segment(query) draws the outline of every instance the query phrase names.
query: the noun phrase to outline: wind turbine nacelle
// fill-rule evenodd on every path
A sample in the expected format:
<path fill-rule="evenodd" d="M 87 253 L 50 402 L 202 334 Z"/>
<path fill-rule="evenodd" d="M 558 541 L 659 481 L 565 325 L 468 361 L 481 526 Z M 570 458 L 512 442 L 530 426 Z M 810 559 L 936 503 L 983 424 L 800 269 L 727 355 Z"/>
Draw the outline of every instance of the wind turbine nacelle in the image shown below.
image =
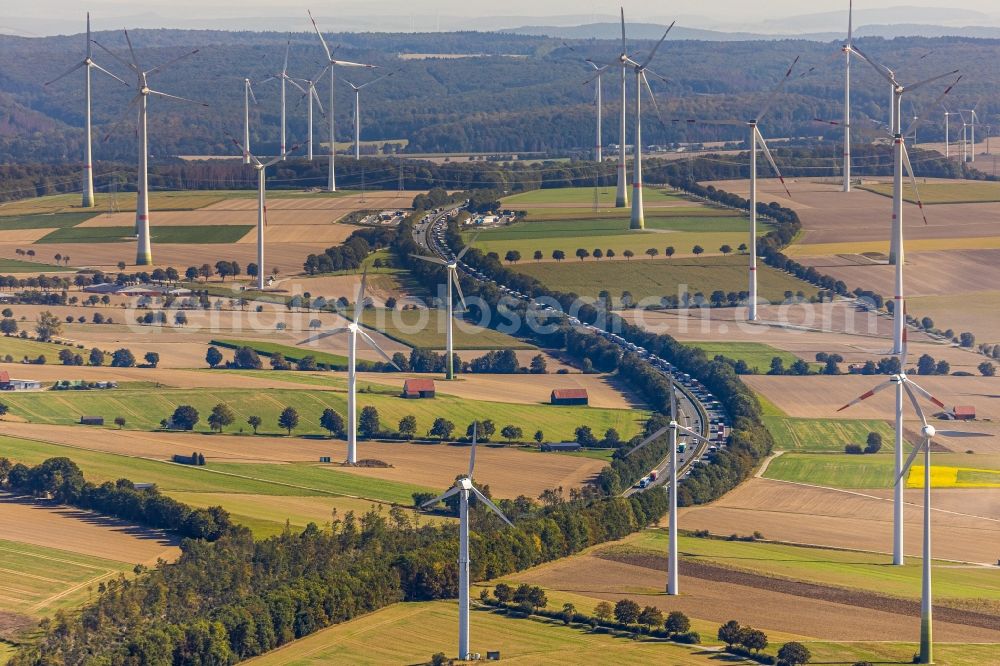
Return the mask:
<path fill-rule="evenodd" d="M 456 482 L 456 486 L 465 490 L 471 490 L 473 485 L 471 479 L 468 477 L 463 477 Z"/>
<path fill-rule="evenodd" d="M 925 438 L 931 438 L 935 436 L 936 432 L 936 428 L 932 425 L 927 424 L 923 426 L 921 430 L 922 434 Z"/>

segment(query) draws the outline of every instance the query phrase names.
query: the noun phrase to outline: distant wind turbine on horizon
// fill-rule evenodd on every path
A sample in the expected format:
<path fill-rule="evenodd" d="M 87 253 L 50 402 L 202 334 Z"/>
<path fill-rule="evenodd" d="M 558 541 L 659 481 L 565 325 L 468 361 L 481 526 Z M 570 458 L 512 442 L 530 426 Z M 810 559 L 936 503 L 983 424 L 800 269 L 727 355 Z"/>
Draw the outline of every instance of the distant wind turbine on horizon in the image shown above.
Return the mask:
<path fill-rule="evenodd" d="M 384 79 L 391 77 L 397 70 L 383 75 L 363 84 L 357 85 L 346 79 L 343 80 L 353 89 L 355 99 L 354 110 L 354 152 L 356 160 L 360 160 L 360 93 L 362 89 Z"/>

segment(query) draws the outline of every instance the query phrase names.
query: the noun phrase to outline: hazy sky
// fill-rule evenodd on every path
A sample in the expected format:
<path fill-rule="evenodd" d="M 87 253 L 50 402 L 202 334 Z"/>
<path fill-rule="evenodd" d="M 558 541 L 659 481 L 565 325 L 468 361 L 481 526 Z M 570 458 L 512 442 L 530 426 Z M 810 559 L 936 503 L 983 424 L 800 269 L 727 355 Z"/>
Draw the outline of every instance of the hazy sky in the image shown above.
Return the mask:
<path fill-rule="evenodd" d="M 547 18 L 571 15 L 586 22 L 604 20 L 617 12 L 618 2 L 599 2 L 595 0 L 506 0 L 502 4 L 492 0 L 383 0 L 379 2 L 352 0 L 329 2 L 302 0 L 160 0 L 0 0 L 0 31 L 41 34 L 66 33 L 69 21 L 89 9 L 94 14 L 95 26 L 119 27 L 123 20 L 139 27 L 222 27 L 212 20 L 231 18 L 235 28 L 256 26 L 251 19 L 267 17 L 301 17 L 308 7 L 332 24 L 338 16 L 347 29 L 405 29 L 408 25 L 420 30 L 447 29 L 457 26 L 476 27 L 475 17 L 483 17 L 484 28 L 511 27 L 533 22 L 542 24 L 561 23 Z M 817 0 L 806 4 L 798 0 L 769 0 L 754 3 L 743 0 L 712 0 L 682 5 L 642 0 L 621 0 L 628 20 L 662 22 L 675 17 L 688 27 L 715 28 L 730 30 L 768 28 L 768 32 L 780 31 L 780 18 L 846 10 L 847 0 Z M 869 23 L 930 23 L 960 25 L 1000 22 L 1000 4 L 995 0 L 875 0 L 856 1 L 856 11 L 864 24 L 864 12 L 902 5 L 924 8 L 910 16 L 904 11 L 871 13 Z M 365 18 L 382 16 L 389 20 L 366 25 Z M 972 18 L 960 9 L 981 12 L 989 17 Z M 512 17 L 507 26 L 496 17 Z"/>

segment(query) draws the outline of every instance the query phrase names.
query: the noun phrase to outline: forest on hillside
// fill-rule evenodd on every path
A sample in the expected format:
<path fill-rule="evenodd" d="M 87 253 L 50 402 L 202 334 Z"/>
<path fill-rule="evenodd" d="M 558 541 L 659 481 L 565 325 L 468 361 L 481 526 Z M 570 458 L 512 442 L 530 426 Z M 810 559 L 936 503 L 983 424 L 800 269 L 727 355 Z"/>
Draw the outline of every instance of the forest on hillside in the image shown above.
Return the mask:
<path fill-rule="evenodd" d="M 607 62 L 621 49 L 615 41 L 581 40 L 567 44 L 551 38 L 499 33 L 333 34 L 326 37 L 340 59 L 377 64 L 381 71 L 340 68 L 338 74 L 359 84 L 391 71 L 394 76 L 362 90 L 362 140 L 408 139 L 407 152 L 539 152 L 568 154 L 590 150 L 594 127 L 592 69 L 584 57 Z M 742 139 L 741 128 L 709 127 L 672 119 L 753 118 L 795 57 L 801 57 L 788 86 L 761 125 L 766 137 L 837 136 L 838 129 L 814 121 L 841 115 L 843 59 L 837 44 L 795 40 L 764 42 L 667 41 L 650 64 L 666 81 L 650 76 L 662 120 L 647 98 L 644 102 L 644 144 Z M 278 149 L 279 85 L 271 77 L 281 70 L 286 40 L 290 40 L 289 75 L 298 78 L 316 78 L 326 58 L 304 18 L 301 34 L 168 30 L 139 30 L 131 33 L 140 65 L 147 70 L 196 48 L 198 53 L 150 76 L 150 87 L 206 103 L 208 107 L 156 97 L 149 102 L 150 151 L 154 161 L 170 155 L 217 155 L 236 151 L 225 134 L 242 135 L 243 77 L 252 78 L 259 103 L 251 111 L 253 149 L 271 155 Z M 41 85 L 83 58 L 84 36 L 39 38 L 0 36 L 0 162 L 80 160 L 83 118 L 82 71 L 46 87 Z M 950 110 L 977 108 L 982 122 L 989 123 L 1000 113 L 1000 40 L 950 38 L 861 39 L 857 44 L 869 55 L 895 68 L 906 83 L 961 67 L 965 78 L 946 101 Z M 94 72 L 95 159 L 131 160 L 136 150 L 131 116 L 115 128 L 134 92 L 115 80 Z M 852 87 L 855 121 L 860 129 L 888 117 L 889 86 L 859 59 L 853 65 Z M 920 128 L 920 140 L 944 137 L 943 110 L 933 102 L 951 79 L 921 89 L 904 102 L 904 115 L 933 114 Z M 604 143 L 616 142 L 619 73 L 609 70 L 604 79 Z M 334 110 L 338 142 L 352 138 L 353 95 L 345 82 L 338 80 Z M 301 93 L 288 86 L 289 144 L 303 142 L 306 134 L 306 105 Z M 128 53 L 121 31 L 96 32 L 94 38 L 122 59 Z M 95 60 L 130 83 L 134 78 L 121 62 L 95 46 Z M 316 84 L 325 112 L 329 104 L 329 76 Z M 317 108 L 315 134 L 318 141 L 327 136 L 327 121 Z M 628 47 L 637 58 L 649 50 L 652 42 L 635 40 Z M 629 72 L 628 110 L 634 106 L 634 76 Z M 952 118 L 952 139 L 960 132 L 960 120 Z M 468 56 L 427 58 L 426 54 Z"/>

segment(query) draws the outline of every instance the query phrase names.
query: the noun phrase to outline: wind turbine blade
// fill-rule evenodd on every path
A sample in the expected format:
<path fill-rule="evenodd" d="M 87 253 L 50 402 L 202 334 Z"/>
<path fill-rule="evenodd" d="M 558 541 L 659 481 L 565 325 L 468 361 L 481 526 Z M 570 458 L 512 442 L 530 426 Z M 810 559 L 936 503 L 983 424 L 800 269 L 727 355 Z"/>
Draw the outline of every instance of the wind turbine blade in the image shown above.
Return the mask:
<path fill-rule="evenodd" d="M 297 345 L 301 345 L 313 342 L 336 335 L 347 332 L 349 329 L 345 327 L 338 327 L 315 335 L 298 342 Z"/>
<path fill-rule="evenodd" d="M 285 77 L 288 82 L 305 95 L 309 95 L 307 89 L 301 86 L 294 78 L 290 77 Z"/>
<path fill-rule="evenodd" d="M 369 345 L 373 349 L 383 357 L 386 361 L 388 363 L 394 367 L 397 371 L 402 372 L 401 368 L 397 365 L 387 353 L 377 344 L 373 338 L 362 329 L 358 327 L 357 331 Z"/>
<path fill-rule="evenodd" d="M 801 57 L 797 55 L 787 70 L 785 75 L 775 88 L 771 92 L 765 103 L 756 116 L 756 120 L 760 121 L 767 113 L 777 97 L 782 91 L 786 85 L 794 70 L 795 66 Z"/>
<path fill-rule="evenodd" d="M 317 92 L 315 86 L 310 86 L 309 90 L 313 99 L 316 103 L 321 114 L 326 115 L 325 110 L 321 102 Z"/>
<path fill-rule="evenodd" d="M 586 61 L 596 68 L 599 66 L 607 68 L 608 67 L 616 67 L 622 64 L 619 62 L 608 62 L 600 61 L 588 58 Z"/>
<path fill-rule="evenodd" d="M 89 10 L 86 14 L 86 23 L 87 27 L 86 32 L 86 57 L 88 60 L 92 57 L 91 34 L 91 28 L 90 15 Z"/>
<path fill-rule="evenodd" d="M 458 493 L 459 489 L 456 485 L 449 489 L 449 490 L 437 497 L 421 504 L 421 508 L 427 508 L 444 500 Z"/>
<path fill-rule="evenodd" d="M 283 77 L 287 75 L 287 71 L 289 55 L 290 45 L 290 38 L 286 42 L 286 49 L 284 59 L 283 67 L 281 73 Z"/>
<path fill-rule="evenodd" d="M 761 147 L 765 156 L 778 178 L 785 190 L 788 197 L 792 198 L 789 190 L 775 162 L 763 137 L 757 128 L 755 126 L 754 131 L 758 145 Z"/>
<path fill-rule="evenodd" d="M 679 433 L 693 438 L 707 444 L 711 444 L 710 440 L 688 428 L 678 425 L 677 428 Z"/>
<path fill-rule="evenodd" d="M 923 108 L 921 112 L 903 134 L 904 137 L 910 134 L 919 126 L 923 119 L 929 116 L 932 109 L 939 105 L 943 106 L 943 100 L 961 80 L 964 77 L 960 74 L 953 83 L 946 88 L 937 98 L 933 103 Z"/>
<path fill-rule="evenodd" d="M 897 85 L 893 72 L 883 65 L 871 59 L 858 48 L 852 45 L 852 52 L 859 56 L 863 60 L 871 66 L 884 78 L 893 86 Z"/>
<path fill-rule="evenodd" d="M 674 21 L 668 27 L 664 34 L 654 47 L 643 63 L 639 66 L 643 68 L 651 62 L 661 44 L 663 43 L 670 31 L 675 25 L 676 21 Z"/>
<path fill-rule="evenodd" d="M 75 65 L 74 65 L 64 72 L 55 78 L 50 81 L 44 83 L 43 86 L 47 86 L 58 81 L 81 68 L 86 66 L 88 64 L 85 62 L 81 62 Z"/>
<path fill-rule="evenodd" d="M 208 107 L 209 104 L 174 95 L 169 94 L 154 90 L 149 89 L 149 94 L 171 99 L 197 104 L 204 107 Z"/>
<path fill-rule="evenodd" d="M 411 253 L 409 256 L 413 258 L 441 265 L 447 265 L 447 262 L 439 258 L 425 255 L 419 255 Z"/>
<path fill-rule="evenodd" d="M 128 83 L 116 75 L 97 64 L 91 61 L 91 66 L 103 73 L 113 78 L 128 87 L 130 87 Z"/>
<path fill-rule="evenodd" d="M 382 80 L 390 77 L 401 70 L 397 69 L 378 77 L 373 80 L 363 84 L 358 87 L 363 88 L 378 82 Z"/>
<path fill-rule="evenodd" d="M 480 501 L 484 503 L 488 507 L 508 525 L 513 528 L 513 524 L 494 503 L 474 486 L 473 485 L 470 489 Z"/>
<path fill-rule="evenodd" d="M 626 40 L 625 31 L 624 12 L 623 7 L 620 7 L 621 23 L 621 30 L 622 50 L 622 54 L 627 53 Z"/>
<path fill-rule="evenodd" d="M 849 20 L 848 24 L 847 45 L 850 47 L 852 43 L 853 33 L 853 0 L 849 0 Z"/>
<path fill-rule="evenodd" d="M 475 465 L 477 442 L 478 421 L 474 421 L 473 424 L 472 443 L 470 453 L 470 459 L 468 475 L 469 479 L 473 478 L 473 474 Z"/>
<path fill-rule="evenodd" d="M 360 284 L 358 296 L 355 303 L 354 310 L 354 322 L 359 324 L 364 305 L 365 293 L 366 289 L 367 267 L 363 271 L 362 279 Z"/>
<path fill-rule="evenodd" d="M 454 278 L 453 282 L 456 289 L 458 293 L 460 307 L 462 312 L 466 311 L 467 307 L 465 301 L 463 292 L 461 287 L 457 270 L 449 269 L 450 270 L 454 270 Z"/>
<path fill-rule="evenodd" d="M 913 406 L 923 426 L 927 426 L 928 425 L 923 411 L 912 389 L 909 385 L 908 381 L 903 383 L 903 386 L 909 400 Z"/>
<path fill-rule="evenodd" d="M 92 42 L 109 55 L 123 65 L 137 73 L 140 71 L 132 64 L 128 62 L 114 53 L 108 49 L 102 44 L 96 40 L 92 40 Z"/>
<path fill-rule="evenodd" d="M 125 37 L 127 42 L 133 63 L 133 67 L 136 72 L 142 72 L 142 69 L 139 64 L 136 56 L 127 30 L 124 30 Z"/>
<path fill-rule="evenodd" d="M 671 374 L 669 378 L 670 398 L 670 410 L 671 420 L 676 422 L 678 416 L 678 412 L 676 394 L 676 387 L 674 383 L 673 375 Z"/>
<path fill-rule="evenodd" d="M 653 441 L 663 436 L 670 428 L 670 426 L 665 426 L 652 434 L 628 451 L 625 455 L 626 458 L 636 451 L 644 447 Z"/>
<path fill-rule="evenodd" d="M 661 125 L 665 126 L 664 121 L 657 102 L 648 82 L 645 71 L 640 70 L 640 76 L 654 108 L 656 114 Z"/>
<path fill-rule="evenodd" d="M 911 92 L 937 80 L 958 74 L 960 70 L 956 69 L 924 80 L 904 87 L 906 92 Z"/>
<path fill-rule="evenodd" d="M 927 391 L 911 380 L 906 379 L 905 383 L 911 387 L 915 391 L 927 399 L 939 408 L 944 409 L 946 408 L 944 403 L 935 397 Z"/>
<path fill-rule="evenodd" d="M 901 142 L 903 164 L 910 179 L 912 188 L 913 188 L 918 207 L 923 218 L 925 225 L 927 225 L 928 221 L 925 213 L 923 204 L 920 196 L 916 178 L 915 178 L 906 147 L 905 142 Z"/>
<path fill-rule="evenodd" d="M 268 161 L 269 162 L 263 163 L 257 162 L 261 167 L 265 169 L 278 163 L 286 159 L 280 156 Z M 292 150 L 286 151 L 286 155 L 292 153 Z"/>
<path fill-rule="evenodd" d="M 612 65 L 608 65 L 598 66 L 595 62 L 589 61 L 591 65 L 595 67 L 596 71 L 592 75 L 592 76 L 584 81 L 582 85 L 587 85 L 595 81 L 600 79 L 604 71 L 606 71 Z"/>
<path fill-rule="evenodd" d="M 684 122 L 708 125 L 727 126 L 737 126 L 744 127 L 748 124 L 746 121 L 734 120 L 710 120 L 688 119 L 674 119 L 673 122 Z"/>
<path fill-rule="evenodd" d="M 896 477 L 893 485 L 898 484 L 908 473 L 912 464 L 917 456 L 925 447 L 929 447 L 930 443 L 930 437 L 925 437 L 921 443 L 913 447 L 903 466 L 901 467 L 899 475 Z"/>
<path fill-rule="evenodd" d="M 246 150 L 244 146 L 229 132 L 225 131 L 226 134 L 237 148 L 238 148 L 243 156 L 247 157 L 253 161 L 257 166 L 261 166 L 261 164 L 257 158 L 253 154 Z"/>
<path fill-rule="evenodd" d="M 878 385 L 874 388 L 863 394 L 857 398 L 846 404 L 837 410 L 838 412 L 842 411 L 867 399 L 887 388 L 894 383 L 891 379 Z"/>
<path fill-rule="evenodd" d="M 247 88 L 251 99 L 255 105 L 259 103 L 258 102 L 253 91 L 252 84 L 248 78 L 246 82 L 247 84 Z"/>
<path fill-rule="evenodd" d="M 143 74 L 148 76 L 168 67 L 199 52 L 199 48 L 194 50 L 155 67 Z"/>
<path fill-rule="evenodd" d="M 134 96 L 122 114 L 105 134 L 103 141 L 107 141 L 109 138 L 130 115 L 131 110 L 133 109 L 142 97 L 141 93 Z"/>
<path fill-rule="evenodd" d="M 309 16 L 315 31 L 318 36 L 320 40 L 328 61 L 332 61 L 332 55 L 328 46 L 320 31 L 314 18 L 311 13 L 311 10 L 306 10 Z"/>
<path fill-rule="evenodd" d="M 360 63 L 349 61 L 335 60 L 334 63 L 339 66 L 354 67 L 374 69 L 379 67 L 377 65 Z"/>

